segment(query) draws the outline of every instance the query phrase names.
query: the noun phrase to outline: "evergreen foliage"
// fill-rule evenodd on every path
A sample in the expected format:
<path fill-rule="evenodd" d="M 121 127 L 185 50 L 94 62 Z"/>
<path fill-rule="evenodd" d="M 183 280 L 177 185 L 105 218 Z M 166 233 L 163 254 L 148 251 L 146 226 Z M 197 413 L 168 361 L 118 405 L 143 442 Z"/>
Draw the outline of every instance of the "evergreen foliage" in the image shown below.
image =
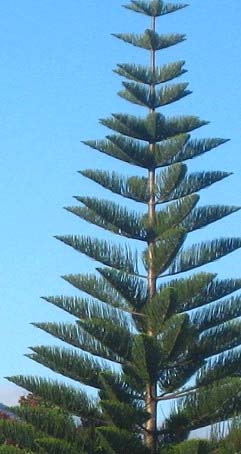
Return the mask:
<path fill-rule="evenodd" d="M 167 3 L 161 0 L 133 1 L 124 6 L 133 12 L 144 14 L 151 19 L 151 27 L 142 34 L 115 34 L 118 39 L 143 49 L 152 57 L 149 68 L 136 64 L 119 64 L 115 72 L 125 78 L 120 95 L 130 102 L 147 109 L 146 115 L 140 117 L 117 113 L 106 119 L 101 119 L 101 124 L 115 132 L 102 140 L 89 140 L 84 143 L 92 148 L 142 170 L 130 177 L 106 170 L 88 169 L 81 173 L 107 190 L 145 206 L 146 214 L 131 210 L 112 202 L 91 197 L 75 197 L 80 204 L 66 209 L 88 222 L 125 238 L 125 245 L 81 236 L 56 236 L 58 240 L 102 264 L 94 275 L 67 275 L 64 279 L 89 297 L 50 296 L 43 299 L 76 317 L 76 324 L 38 323 L 37 327 L 66 343 L 69 347 L 33 347 L 30 358 L 58 373 L 99 390 L 98 399 L 90 398 L 87 393 L 63 384 L 33 377 L 16 376 L 8 379 L 62 410 L 52 421 L 52 408 L 44 420 L 40 411 L 25 410 L 20 416 L 46 435 L 36 439 L 45 452 L 74 453 L 134 454 L 183 453 L 182 446 L 176 448 L 176 443 L 183 442 L 185 453 L 209 452 L 205 442 L 184 442 L 191 430 L 229 418 L 241 411 L 240 351 L 236 349 L 241 345 L 240 297 L 230 295 L 241 288 L 241 279 L 218 280 L 215 274 L 205 273 L 200 267 L 223 257 L 241 247 L 241 238 L 220 238 L 183 247 L 188 234 L 237 211 L 239 207 L 220 205 L 200 206 L 197 192 L 227 177 L 229 173 L 222 171 L 188 173 L 186 161 L 224 144 L 227 140 L 219 138 L 191 139 L 191 132 L 208 123 L 194 116 L 167 117 L 155 109 L 190 95 L 186 82 L 165 84 L 186 73 L 183 60 L 157 68 L 155 56 L 158 51 L 181 42 L 186 38 L 181 34 L 159 35 L 156 30 L 156 18 L 180 10 L 188 5 L 180 3 Z M 177 404 L 166 421 L 158 421 L 158 406 L 167 400 Z M 80 428 L 76 442 L 71 415 L 78 416 Z M 140 241 L 140 248 L 134 250 L 131 239 Z"/>

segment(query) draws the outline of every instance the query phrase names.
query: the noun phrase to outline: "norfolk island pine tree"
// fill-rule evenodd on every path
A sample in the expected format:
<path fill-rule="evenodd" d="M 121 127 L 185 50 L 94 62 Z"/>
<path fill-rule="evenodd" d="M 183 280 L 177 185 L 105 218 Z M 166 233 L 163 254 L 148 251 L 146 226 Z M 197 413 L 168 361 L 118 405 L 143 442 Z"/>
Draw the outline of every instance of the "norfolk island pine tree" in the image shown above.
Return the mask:
<path fill-rule="evenodd" d="M 16 376 L 8 379 L 72 414 L 79 416 L 84 427 L 96 431 L 99 443 L 107 453 L 158 453 L 166 444 L 184 440 L 191 430 L 228 418 L 239 412 L 241 385 L 238 375 L 240 364 L 240 353 L 236 348 L 241 342 L 239 317 L 241 313 L 240 297 L 231 295 L 241 287 L 241 279 L 217 280 L 218 275 L 195 269 L 227 255 L 241 246 L 241 238 L 222 238 L 185 247 L 184 243 L 188 234 L 237 211 L 238 207 L 214 205 L 200 207 L 198 191 L 228 176 L 228 172 L 218 171 L 188 173 L 186 162 L 225 143 L 225 139 L 192 139 L 191 132 L 207 123 L 194 116 L 165 117 L 160 111 L 162 107 L 177 101 L 190 93 L 185 82 L 171 82 L 185 73 L 184 62 L 180 61 L 158 67 L 155 56 L 160 50 L 182 42 L 186 37 L 181 34 L 159 35 L 156 29 L 158 18 L 182 9 L 187 5 L 152 1 L 132 1 L 125 7 L 133 12 L 146 15 L 151 26 L 142 35 L 128 34 L 116 34 L 117 38 L 147 51 L 150 55 L 150 65 L 146 67 L 136 64 L 118 64 L 116 72 L 125 79 L 120 95 L 128 101 L 138 105 L 142 116 L 116 114 L 100 122 L 112 131 L 105 140 L 89 141 L 85 144 L 126 164 L 143 170 L 143 177 L 120 175 L 116 172 L 88 169 L 81 174 L 108 190 L 136 202 L 137 210 L 133 211 L 112 202 L 91 197 L 76 197 L 80 205 L 66 208 L 72 213 L 97 226 L 126 238 L 126 245 L 86 237 L 72 236 L 57 236 L 59 240 L 101 263 L 95 275 L 66 275 L 64 279 L 89 297 L 45 297 L 47 301 L 77 317 L 77 324 L 36 323 L 37 327 L 79 349 L 40 346 L 32 348 L 31 358 L 57 372 L 99 390 L 99 400 L 95 401 L 83 391 L 77 391 L 67 385 L 33 377 Z M 157 408 L 167 400 L 171 402 L 178 400 L 176 408 L 162 425 L 158 424 Z M 131 240 L 139 240 L 145 252 L 134 252 Z M 146 215 L 138 214 L 138 203 L 146 207 Z M 24 418 L 31 420 L 32 416 L 26 413 Z M 115 366 L 121 366 L 121 374 Z"/>

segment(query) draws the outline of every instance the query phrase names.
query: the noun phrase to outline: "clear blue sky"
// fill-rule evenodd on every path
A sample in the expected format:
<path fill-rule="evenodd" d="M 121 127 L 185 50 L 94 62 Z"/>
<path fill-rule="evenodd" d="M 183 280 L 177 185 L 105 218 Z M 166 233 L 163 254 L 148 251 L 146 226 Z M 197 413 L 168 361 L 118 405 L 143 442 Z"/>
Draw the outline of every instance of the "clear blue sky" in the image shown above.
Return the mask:
<path fill-rule="evenodd" d="M 7 402 L 16 392 L 2 378 L 19 373 L 49 375 L 48 371 L 24 357 L 28 346 L 53 342 L 50 338 L 29 325 L 31 321 L 68 320 L 67 315 L 39 300 L 40 295 L 74 294 L 74 290 L 60 279 L 60 275 L 94 269 L 93 263 L 53 239 L 54 234 L 99 232 L 61 209 L 64 205 L 73 205 L 72 195 L 100 192 L 79 176 L 77 170 L 91 167 L 117 169 L 119 164 L 85 148 L 79 141 L 91 138 L 102 138 L 107 131 L 98 124 L 98 118 L 106 117 L 112 112 L 137 112 L 115 94 L 121 87 L 121 79 L 111 72 L 118 62 L 147 62 L 145 52 L 124 44 L 109 35 L 113 32 L 141 31 L 149 26 L 146 19 L 121 8 L 122 1 L 36 0 L 9 0 L 0 4 L 0 99 L 0 120 L 1 124 L 0 145 L 1 226 L 0 303 L 1 307 L 0 330 L 0 400 Z M 240 33 L 241 11 L 240 1 L 212 0 L 191 0 L 189 9 L 160 19 L 158 32 L 187 32 L 187 41 L 160 54 L 159 64 L 183 58 L 189 71 L 182 79 L 189 81 L 194 94 L 172 107 L 163 109 L 163 114 L 182 113 L 195 114 L 212 122 L 197 132 L 195 136 L 232 138 L 231 142 L 190 164 L 192 169 L 216 169 L 234 171 L 235 175 L 202 193 L 201 202 L 241 204 L 241 143 L 240 128 L 241 84 L 240 79 L 241 57 L 241 37 Z M 241 216 L 240 212 L 191 238 L 233 235 L 239 237 Z M 241 276 L 241 250 L 209 267 L 220 272 L 221 276 Z"/>

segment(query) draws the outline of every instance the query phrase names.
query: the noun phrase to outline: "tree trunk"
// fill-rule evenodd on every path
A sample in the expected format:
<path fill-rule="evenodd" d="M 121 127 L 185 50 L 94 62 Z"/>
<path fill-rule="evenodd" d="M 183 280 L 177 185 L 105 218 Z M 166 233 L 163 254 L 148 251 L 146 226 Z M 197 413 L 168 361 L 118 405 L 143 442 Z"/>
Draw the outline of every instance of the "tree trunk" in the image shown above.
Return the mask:
<path fill-rule="evenodd" d="M 151 383 L 146 386 L 146 396 L 145 400 L 146 410 L 150 415 L 150 419 L 146 422 L 144 440 L 145 444 L 150 450 L 151 454 L 156 454 L 157 450 L 157 403 L 156 399 L 157 395 L 157 383 L 151 384 Z M 153 224 L 155 216 L 155 170 L 149 170 L 148 178 L 149 192 L 148 213 L 149 223 L 150 227 Z M 148 292 L 149 300 L 153 297 L 156 292 L 156 279 L 153 268 L 153 250 L 154 244 L 151 240 L 148 245 L 149 260 L 148 279 Z M 150 68 L 153 74 L 155 74 L 155 51 L 152 50 L 150 60 Z M 155 17 L 151 17 L 151 27 L 152 31 L 155 31 Z M 149 143 L 149 148 L 152 153 L 155 151 L 155 144 Z M 153 84 L 150 88 L 151 95 L 155 93 L 155 85 Z M 150 330 L 147 335 L 153 336 L 153 334 Z M 150 109 L 150 112 L 154 112 L 156 109 Z"/>

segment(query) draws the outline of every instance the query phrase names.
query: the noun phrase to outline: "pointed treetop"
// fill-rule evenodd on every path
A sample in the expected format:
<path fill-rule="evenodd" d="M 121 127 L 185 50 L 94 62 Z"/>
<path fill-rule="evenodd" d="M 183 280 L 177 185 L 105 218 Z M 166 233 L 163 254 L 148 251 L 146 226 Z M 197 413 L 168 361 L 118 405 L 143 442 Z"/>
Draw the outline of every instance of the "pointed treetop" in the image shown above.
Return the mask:
<path fill-rule="evenodd" d="M 161 0 L 144 1 L 142 0 L 131 0 L 131 3 L 123 6 L 128 9 L 132 10 L 132 11 L 144 14 L 148 16 L 156 17 L 171 13 L 188 6 L 188 4 L 178 3 L 177 4 L 171 3 L 167 3 Z"/>

